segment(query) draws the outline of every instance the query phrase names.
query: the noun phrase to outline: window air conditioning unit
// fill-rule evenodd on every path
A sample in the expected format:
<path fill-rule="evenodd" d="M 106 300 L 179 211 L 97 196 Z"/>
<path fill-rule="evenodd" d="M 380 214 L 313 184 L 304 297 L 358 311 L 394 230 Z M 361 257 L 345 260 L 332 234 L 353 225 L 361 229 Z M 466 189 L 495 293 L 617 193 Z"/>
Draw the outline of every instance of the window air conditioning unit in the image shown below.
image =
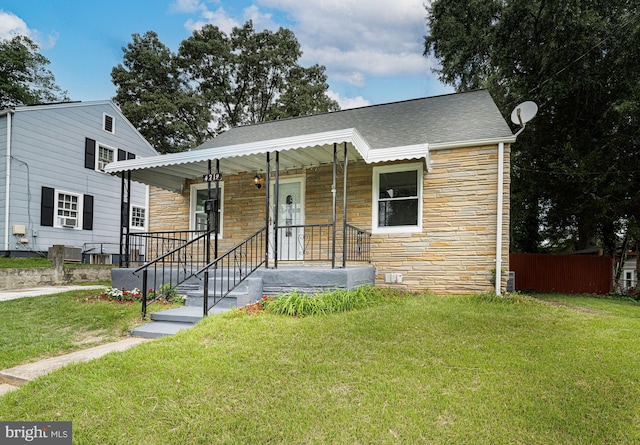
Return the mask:
<path fill-rule="evenodd" d="M 63 227 L 70 227 L 75 228 L 77 224 L 77 222 L 76 218 L 64 218 L 63 221 Z"/>

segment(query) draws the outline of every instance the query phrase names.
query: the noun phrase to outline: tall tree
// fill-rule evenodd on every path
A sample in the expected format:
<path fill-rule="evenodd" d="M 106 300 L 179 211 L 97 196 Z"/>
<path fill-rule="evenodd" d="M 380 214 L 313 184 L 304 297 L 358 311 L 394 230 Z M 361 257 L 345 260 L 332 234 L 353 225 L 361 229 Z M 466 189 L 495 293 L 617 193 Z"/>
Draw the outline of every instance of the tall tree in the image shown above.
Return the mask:
<path fill-rule="evenodd" d="M 26 36 L 16 36 L 9 40 L 0 40 L 0 108 L 65 100 L 69 100 L 66 92 L 56 85 L 54 75 L 45 67 L 51 62 L 38 52 L 38 46 Z"/>
<path fill-rule="evenodd" d="M 184 78 L 176 63 L 176 55 L 160 42 L 156 33 L 148 30 L 143 36 L 133 34 L 133 41 L 124 49 L 124 62 L 113 68 L 111 74 L 113 83 L 118 87 L 114 100 L 120 107 L 123 113 L 150 143 L 161 153 L 177 152 L 202 143 L 206 137 L 212 137 L 213 133 L 208 130 L 208 112 L 202 101 Z"/>
<path fill-rule="evenodd" d="M 534 0 L 527 2 L 512 0 L 433 0 L 426 7 L 430 34 L 425 37 L 425 55 L 433 54 L 442 64 L 438 71 L 441 80 L 456 87 L 460 91 L 481 87 L 489 89 L 505 116 L 522 100 L 534 100 L 539 104 L 540 112 L 512 148 L 512 246 L 514 250 L 533 252 L 546 249 L 561 250 L 579 250 L 601 242 L 611 251 L 615 248 L 616 233 L 631 221 L 640 219 L 632 204 L 638 185 L 637 173 L 640 169 L 640 154 L 638 116 L 640 65 L 636 61 L 640 55 L 640 5 L 634 0 Z"/>
<path fill-rule="evenodd" d="M 275 32 L 267 30 L 256 32 L 251 21 L 240 28 L 234 28 L 229 36 L 213 25 L 206 25 L 181 43 L 176 55 L 158 40 L 157 34 L 148 31 L 143 37 L 134 34 L 134 41 L 122 50 L 125 54 L 124 65 L 119 65 L 112 70 L 112 79 L 117 88 L 116 102 L 120 105 L 124 113 L 161 152 L 179 151 L 192 147 L 230 127 L 307 114 L 337 110 L 339 105 L 325 94 L 328 88 L 324 67 L 315 65 L 308 68 L 300 66 L 298 61 L 301 56 L 300 45 L 291 31 L 281 28 Z"/>

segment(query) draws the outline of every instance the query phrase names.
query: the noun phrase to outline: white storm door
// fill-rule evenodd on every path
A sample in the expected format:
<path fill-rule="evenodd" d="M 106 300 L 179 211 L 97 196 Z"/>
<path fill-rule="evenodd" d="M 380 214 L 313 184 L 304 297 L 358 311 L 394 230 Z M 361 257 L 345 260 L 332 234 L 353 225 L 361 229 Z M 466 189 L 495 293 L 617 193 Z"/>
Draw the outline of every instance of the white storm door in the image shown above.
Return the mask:
<path fill-rule="evenodd" d="M 278 199 L 278 260 L 302 260 L 304 251 L 304 228 L 300 226 L 304 225 L 304 183 L 302 178 L 294 178 L 280 180 Z"/>

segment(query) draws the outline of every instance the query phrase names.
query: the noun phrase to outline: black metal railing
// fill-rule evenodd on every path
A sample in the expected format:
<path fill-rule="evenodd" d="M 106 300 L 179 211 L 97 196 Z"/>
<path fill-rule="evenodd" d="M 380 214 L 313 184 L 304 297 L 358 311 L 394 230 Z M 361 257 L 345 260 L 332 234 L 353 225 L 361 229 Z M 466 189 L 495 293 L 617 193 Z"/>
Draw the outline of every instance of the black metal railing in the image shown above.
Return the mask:
<path fill-rule="evenodd" d="M 196 272 L 197 276 L 202 277 L 204 290 L 203 299 L 203 315 L 206 316 L 210 308 L 214 306 L 225 297 L 253 272 L 265 263 L 266 259 L 265 249 L 266 241 L 266 228 L 262 228 L 227 252 L 214 260 Z M 210 296 L 213 300 L 213 304 L 209 305 Z"/>
<path fill-rule="evenodd" d="M 194 239 L 206 234 L 207 231 L 180 230 L 178 231 L 140 232 L 133 232 L 128 235 L 129 253 L 129 257 L 124 260 L 128 263 L 138 264 L 154 259 L 177 249 Z"/>
<path fill-rule="evenodd" d="M 170 250 L 161 254 L 132 272 L 139 277 L 142 273 L 142 317 L 145 319 L 148 305 L 162 297 L 174 291 L 176 287 L 195 275 L 208 262 L 207 251 L 211 252 L 210 244 L 215 235 L 201 232 L 198 236 L 177 246 Z M 164 249 L 168 248 L 170 242 L 166 240 Z M 178 238 L 174 238 L 171 242 L 177 242 Z"/>
<path fill-rule="evenodd" d="M 150 248 L 146 246 L 145 255 L 159 254 L 156 258 L 137 268 L 133 273 L 139 276 L 142 272 L 142 315 L 145 319 L 148 305 L 170 292 L 193 276 L 197 276 L 204 280 L 204 314 L 240 284 L 249 275 L 266 262 L 267 228 L 262 228 L 227 252 L 209 262 L 207 252 L 214 252 L 209 243 L 214 242 L 214 234 L 190 231 L 131 234 L 141 240 L 155 244 Z M 270 250 L 273 254 L 277 238 L 277 251 L 278 261 L 333 261 L 336 253 L 333 242 L 333 224 L 328 224 L 278 226 L 275 234 L 270 234 Z M 345 240 L 340 230 L 336 239 L 336 245 L 342 243 L 344 261 L 371 261 L 371 233 L 351 225 L 347 225 L 344 232 Z M 213 297 L 213 303 L 209 307 L 209 296 Z"/>
<path fill-rule="evenodd" d="M 371 233 L 357 227 L 347 224 L 346 227 L 346 239 L 343 245 L 343 253 L 347 261 L 362 261 L 371 262 L 371 239 L 372 235 Z"/>
<path fill-rule="evenodd" d="M 331 261 L 333 253 L 333 224 L 311 224 L 309 225 L 291 225 L 279 226 L 277 232 L 277 244 L 278 260 L 287 261 Z"/>

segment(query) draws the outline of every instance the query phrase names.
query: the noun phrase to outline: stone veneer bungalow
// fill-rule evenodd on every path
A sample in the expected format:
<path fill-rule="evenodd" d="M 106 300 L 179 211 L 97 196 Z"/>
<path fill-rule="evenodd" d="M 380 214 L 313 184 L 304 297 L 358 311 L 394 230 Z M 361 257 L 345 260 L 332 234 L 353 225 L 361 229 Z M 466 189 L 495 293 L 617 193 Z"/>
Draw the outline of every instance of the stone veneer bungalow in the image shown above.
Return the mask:
<path fill-rule="evenodd" d="M 509 234 L 510 147 L 515 137 L 486 89 L 281 120 L 234 128 L 187 152 L 120 161 L 107 166 L 106 171 L 150 185 L 149 231 L 206 229 L 205 201 L 219 190 L 218 219 L 218 247 L 221 254 L 268 224 L 270 235 L 264 254 L 268 267 L 297 260 L 309 265 L 314 258 L 311 248 L 329 250 L 334 247 L 333 264 L 345 264 L 342 245 L 344 223 L 370 235 L 370 250 L 367 257 L 375 268 L 375 283 L 417 291 L 431 290 L 438 293 L 502 292 L 506 284 L 506 273 L 493 286 L 495 270 L 508 270 Z M 322 231 L 328 223 L 334 226 L 326 245 L 310 239 L 325 236 Z M 205 182 L 209 167 L 222 176 L 220 182 Z"/>

